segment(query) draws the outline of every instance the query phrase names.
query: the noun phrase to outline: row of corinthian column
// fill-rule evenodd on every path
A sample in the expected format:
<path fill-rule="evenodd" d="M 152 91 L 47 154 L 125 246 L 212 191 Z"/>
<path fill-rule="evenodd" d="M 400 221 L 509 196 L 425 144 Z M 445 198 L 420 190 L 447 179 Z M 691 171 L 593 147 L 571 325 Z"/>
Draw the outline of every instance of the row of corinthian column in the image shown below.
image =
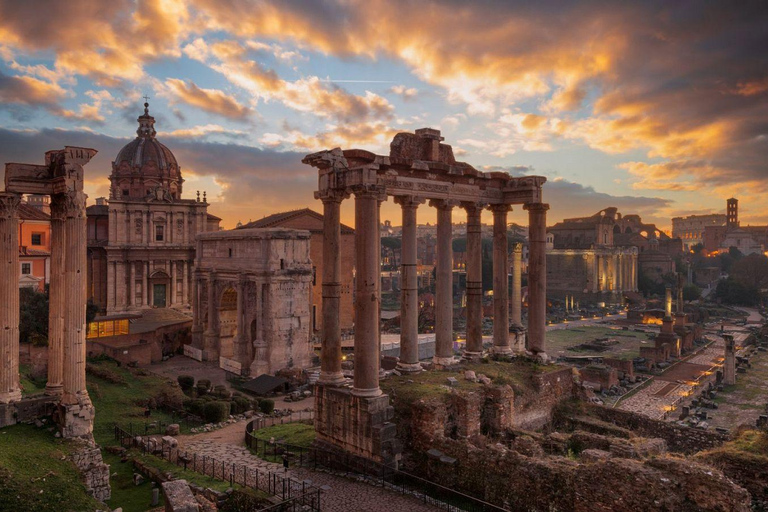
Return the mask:
<path fill-rule="evenodd" d="M 86 229 L 85 194 L 78 191 L 51 195 L 51 275 L 49 289 L 49 338 L 47 395 L 61 396 L 61 404 L 91 407 L 86 388 L 85 360 L 86 356 L 86 266 Z M 0 282 L 0 403 L 9 403 L 21 399 L 19 380 L 19 246 L 18 233 L 20 194 L 0 193 L 0 273 L 3 277 Z M 67 431 L 73 435 L 83 435 L 85 431 Z"/>
<path fill-rule="evenodd" d="M 386 196 L 385 190 L 378 186 L 359 186 L 351 191 L 355 194 L 355 252 L 356 256 L 354 349 L 355 365 L 352 393 L 367 398 L 380 395 L 379 379 L 380 359 L 380 270 L 379 209 Z M 464 358 L 472 359 L 482 358 L 482 261 L 481 212 L 487 205 L 479 203 L 460 203 L 452 200 L 434 199 L 429 204 L 437 209 L 437 245 L 435 313 L 435 352 L 433 363 L 440 368 L 455 363 L 453 347 L 452 209 L 458 205 L 467 211 L 467 337 Z M 341 191 L 329 190 L 317 194 L 324 206 L 322 302 L 323 321 L 320 384 L 338 385 L 343 384 L 341 334 L 339 319 L 341 282 L 340 235 L 340 204 L 348 195 Z M 395 201 L 402 208 L 401 285 L 401 333 L 399 370 L 405 372 L 419 371 L 418 322 L 419 306 L 417 268 L 417 208 L 425 200 L 414 196 L 396 196 Z M 546 288 L 546 212 L 549 206 L 541 202 L 523 205 L 529 213 L 530 234 L 528 350 L 545 358 Z M 509 314 L 507 216 L 511 205 L 501 204 L 489 206 L 494 216 L 494 317 L 493 354 L 511 354 Z M 512 321 L 514 330 L 521 330 L 521 280 L 522 244 L 516 244 L 513 249 Z"/>

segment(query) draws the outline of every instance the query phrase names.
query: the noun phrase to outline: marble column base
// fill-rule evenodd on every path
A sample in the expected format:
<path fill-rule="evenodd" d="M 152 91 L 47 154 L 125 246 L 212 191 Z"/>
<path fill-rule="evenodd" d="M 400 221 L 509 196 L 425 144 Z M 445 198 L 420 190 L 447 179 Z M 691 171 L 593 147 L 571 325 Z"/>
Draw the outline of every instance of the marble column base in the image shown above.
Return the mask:
<path fill-rule="evenodd" d="M 58 385 L 54 386 L 50 385 L 46 385 L 45 392 L 46 396 L 62 396 L 63 394 L 63 385 Z"/>
<path fill-rule="evenodd" d="M 512 350 L 511 346 L 497 346 L 493 345 L 491 349 L 491 353 L 495 355 L 509 356 L 513 354 L 513 350 Z"/>
<path fill-rule="evenodd" d="M 462 359 L 469 361 L 476 361 L 482 359 L 483 355 L 483 352 L 464 351 L 462 355 Z"/>
<path fill-rule="evenodd" d="M 343 385 L 346 381 L 346 380 L 342 372 L 331 372 L 321 371 L 319 378 L 318 383 L 323 385 L 338 386 Z"/>
<path fill-rule="evenodd" d="M 352 387 L 351 394 L 357 397 L 368 398 L 377 397 L 383 394 L 380 388 L 364 389 L 356 388 Z"/>
<path fill-rule="evenodd" d="M 0 394 L 0 403 L 10 403 L 19 401 L 22 397 L 21 389 L 17 389 L 7 393 Z"/>
<path fill-rule="evenodd" d="M 452 356 L 448 357 L 443 357 L 433 356 L 433 364 L 439 367 L 448 367 L 453 365 L 457 363 L 456 358 Z"/>
<path fill-rule="evenodd" d="M 397 365 L 396 370 L 402 373 L 416 373 L 422 371 L 422 367 L 420 363 L 406 363 L 398 362 Z"/>

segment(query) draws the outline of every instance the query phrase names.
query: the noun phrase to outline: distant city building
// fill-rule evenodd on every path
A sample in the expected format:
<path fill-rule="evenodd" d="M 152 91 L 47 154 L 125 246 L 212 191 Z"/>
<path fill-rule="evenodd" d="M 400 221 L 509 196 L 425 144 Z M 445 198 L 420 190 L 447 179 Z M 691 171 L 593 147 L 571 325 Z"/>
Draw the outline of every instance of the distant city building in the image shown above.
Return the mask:
<path fill-rule="evenodd" d="M 727 216 L 723 214 L 711 214 L 709 215 L 693 215 L 685 217 L 676 217 L 672 219 L 672 238 L 681 238 L 684 250 L 689 251 L 695 245 L 704 243 L 704 233 L 706 228 L 712 226 L 726 226 Z"/>
<path fill-rule="evenodd" d="M 51 232 L 50 217 L 43 209 L 35 207 L 29 204 L 30 197 L 44 197 L 42 196 L 27 196 L 25 201 L 18 206 L 19 220 L 19 255 L 20 273 L 19 288 L 31 288 L 43 292 L 50 281 Z M 50 196 L 44 196 L 47 200 Z"/>
<path fill-rule="evenodd" d="M 208 213 L 206 198 L 182 199 L 183 180 L 180 168 L 173 153 L 156 139 L 155 120 L 148 112 L 146 102 L 144 112 L 138 119 L 137 137 L 119 151 L 112 166 L 109 202 L 101 200 L 88 208 L 88 297 L 109 315 L 134 312 L 153 307 L 189 308 L 192 289 L 192 276 L 195 253 L 195 236 L 199 233 L 218 230 L 220 219 Z"/>
<path fill-rule="evenodd" d="M 732 247 L 738 249 L 743 255 L 756 254 L 763 254 L 768 246 L 768 226 L 741 226 L 739 219 L 738 202 L 737 198 L 729 198 L 726 203 L 726 225 L 706 226 L 703 235 L 703 241 L 704 249 L 709 253 L 728 251 Z"/>

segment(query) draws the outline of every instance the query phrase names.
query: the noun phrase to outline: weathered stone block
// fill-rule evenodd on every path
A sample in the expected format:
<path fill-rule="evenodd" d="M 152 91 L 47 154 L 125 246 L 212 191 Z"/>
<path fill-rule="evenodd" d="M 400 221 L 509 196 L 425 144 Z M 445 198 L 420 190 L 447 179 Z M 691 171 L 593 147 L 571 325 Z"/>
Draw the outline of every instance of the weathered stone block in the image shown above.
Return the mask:
<path fill-rule="evenodd" d="M 199 512 L 199 505 L 186 480 L 174 480 L 162 484 L 162 486 L 165 502 L 165 512 Z"/>

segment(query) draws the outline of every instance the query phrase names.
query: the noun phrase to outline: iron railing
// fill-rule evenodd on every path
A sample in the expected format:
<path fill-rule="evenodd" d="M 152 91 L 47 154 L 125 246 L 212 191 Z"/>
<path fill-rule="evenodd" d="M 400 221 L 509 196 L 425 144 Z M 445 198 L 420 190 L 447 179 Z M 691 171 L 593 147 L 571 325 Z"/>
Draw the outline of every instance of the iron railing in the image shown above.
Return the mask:
<path fill-rule="evenodd" d="M 274 472 L 255 469 L 241 464 L 231 463 L 208 456 L 164 446 L 158 440 L 153 443 L 116 425 L 114 429 L 115 438 L 123 448 L 138 448 L 144 453 L 150 453 L 187 470 L 193 471 L 213 478 L 229 482 L 231 486 L 238 484 L 244 487 L 265 492 L 270 495 L 280 498 L 281 502 L 262 509 L 276 512 L 306 510 L 317 512 L 321 511 L 321 489 Z M 156 447 L 152 450 L 152 443 Z"/>

